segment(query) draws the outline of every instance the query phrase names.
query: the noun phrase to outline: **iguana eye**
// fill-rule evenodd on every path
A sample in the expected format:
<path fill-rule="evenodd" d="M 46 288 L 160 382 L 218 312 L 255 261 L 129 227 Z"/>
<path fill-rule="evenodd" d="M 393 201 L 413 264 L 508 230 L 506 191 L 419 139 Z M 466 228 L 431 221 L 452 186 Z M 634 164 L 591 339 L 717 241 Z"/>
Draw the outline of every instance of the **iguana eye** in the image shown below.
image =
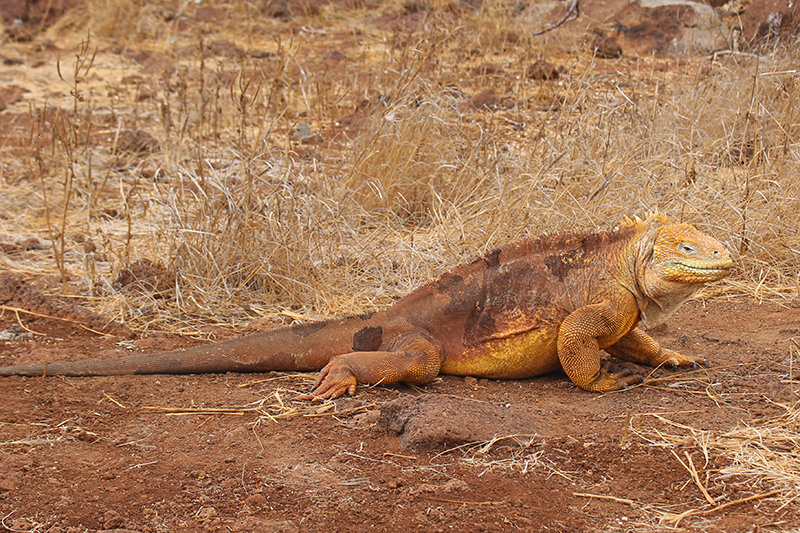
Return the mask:
<path fill-rule="evenodd" d="M 695 245 L 691 243 L 685 242 L 681 242 L 678 246 L 678 250 L 684 254 L 689 255 L 693 255 L 699 252 L 699 248 Z"/>

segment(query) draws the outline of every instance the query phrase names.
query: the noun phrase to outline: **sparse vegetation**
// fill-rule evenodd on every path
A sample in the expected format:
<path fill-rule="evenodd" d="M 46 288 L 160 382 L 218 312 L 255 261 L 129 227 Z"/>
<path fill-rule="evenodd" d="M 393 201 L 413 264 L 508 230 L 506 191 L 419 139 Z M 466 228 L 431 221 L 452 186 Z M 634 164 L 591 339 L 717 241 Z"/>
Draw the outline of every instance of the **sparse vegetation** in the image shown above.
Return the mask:
<path fill-rule="evenodd" d="M 242 305 L 265 315 L 290 306 L 317 317 L 381 306 L 457 261 L 513 238 L 570 228 L 612 225 L 624 216 L 658 210 L 705 227 L 735 251 L 740 269 L 730 284 L 736 293 L 796 301 L 800 247 L 793 216 L 798 209 L 798 84 L 792 48 L 781 48 L 764 57 L 731 53 L 683 61 L 643 58 L 612 61 L 592 58 L 578 25 L 538 41 L 496 42 L 499 26 L 522 32 L 524 21 L 498 3 L 455 17 L 445 9 L 424 10 L 417 31 L 379 31 L 362 23 L 372 14 L 331 5 L 321 9 L 330 29 L 313 30 L 314 17 L 297 20 L 294 36 L 255 30 L 243 36 L 233 31 L 256 13 L 220 8 L 220 30 L 197 41 L 175 29 L 181 24 L 199 24 L 167 1 L 155 7 L 131 2 L 120 19 L 107 16 L 108 5 L 95 2 L 50 30 L 50 37 L 81 48 L 59 60 L 69 87 L 62 100 L 32 101 L 27 166 L 4 171 L 14 197 L 33 192 L 23 174 L 33 177 L 43 192 L 30 202 L 5 208 L 15 223 L 5 225 L 5 240 L 35 235 L 55 242 L 54 257 L 36 262 L 38 273 L 57 267 L 77 291 L 122 303 L 111 282 L 128 265 L 145 257 L 174 273 L 177 290 L 153 306 L 151 319 L 162 325 L 177 314 L 240 320 Z M 150 52 L 122 65 L 106 52 L 110 37 L 129 44 L 148 38 Z M 557 82 L 526 79 L 529 62 L 541 56 L 566 68 Z M 80 234 L 100 244 L 102 259 L 87 270 Z M 120 133 L 145 132 L 156 145 L 135 148 L 120 146 Z M 468 98 L 487 87 L 496 95 L 493 109 L 474 109 Z M 157 32 L 131 26 L 131 16 L 151 25 L 159 23 Z M 292 134 L 300 123 L 313 132 L 305 138 Z M 489 61 L 500 71 L 475 70 Z M 384 13 L 400 12 L 402 6 L 384 5 Z M 139 61 L 153 75 L 137 76 Z M 43 212 L 51 230 L 39 224 Z M 101 49 L 90 71 L 94 48 Z"/>

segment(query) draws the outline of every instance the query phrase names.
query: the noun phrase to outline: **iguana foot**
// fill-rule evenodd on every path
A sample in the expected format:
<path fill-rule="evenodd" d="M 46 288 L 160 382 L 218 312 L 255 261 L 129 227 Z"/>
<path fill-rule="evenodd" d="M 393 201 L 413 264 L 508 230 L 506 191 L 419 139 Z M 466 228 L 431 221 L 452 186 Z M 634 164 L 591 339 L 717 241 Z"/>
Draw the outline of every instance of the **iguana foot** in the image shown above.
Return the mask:
<path fill-rule="evenodd" d="M 656 362 L 655 366 L 663 365 L 675 369 L 679 367 L 692 367 L 692 369 L 696 369 L 700 367 L 708 367 L 708 360 L 702 356 L 690 356 L 684 355 L 672 350 L 662 348 L 659 357 L 660 361 Z"/>
<path fill-rule="evenodd" d="M 587 387 L 581 387 L 588 391 L 599 392 L 606 392 L 626 389 L 632 386 L 643 382 L 643 378 L 637 374 L 633 374 L 627 370 L 623 370 L 619 372 L 609 372 L 610 364 L 604 365 L 599 374 Z"/>
<path fill-rule="evenodd" d="M 341 397 L 345 394 L 354 395 L 357 387 L 358 381 L 346 364 L 332 360 L 321 370 L 312 387 L 312 391 L 307 394 L 296 396 L 294 400 L 304 400 L 319 401 Z"/>

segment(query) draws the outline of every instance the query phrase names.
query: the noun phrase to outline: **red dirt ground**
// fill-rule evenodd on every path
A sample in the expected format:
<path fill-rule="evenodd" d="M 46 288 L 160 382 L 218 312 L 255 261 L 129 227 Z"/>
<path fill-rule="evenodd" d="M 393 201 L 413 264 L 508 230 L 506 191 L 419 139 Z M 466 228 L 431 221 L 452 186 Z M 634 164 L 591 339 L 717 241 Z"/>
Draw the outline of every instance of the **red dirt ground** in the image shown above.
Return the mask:
<path fill-rule="evenodd" d="M 659 423 L 652 413 L 694 428 L 721 432 L 782 412 L 778 405 L 798 400 L 787 379 L 791 338 L 800 335 L 800 309 L 748 302 L 691 301 L 673 319 L 654 333 L 665 345 L 708 357 L 712 368 L 696 373 L 697 381 L 662 381 L 624 393 L 600 395 L 577 390 L 562 373 L 518 382 L 447 377 L 417 391 L 402 385 L 363 390 L 314 416 L 317 407 L 298 402 L 297 416 L 272 420 L 267 414 L 278 414 L 276 390 L 288 408 L 292 391 L 306 391 L 312 376 L 248 375 L 146 376 L 78 378 L 0 378 L 0 513 L 8 530 L 69 531 L 101 530 L 168 531 L 538 531 L 572 532 L 666 530 L 672 523 L 658 524 L 658 510 L 678 513 L 707 506 L 702 494 L 668 448 L 649 444 L 641 435 L 653 428 L 676 430 Z M 454 399 L 461 404 L 520 410 L 534 421 L 528 432 L 536 437 L 498 442 L 485 454 L 469 446 L 417 451 L 403 449 L 401 439 L 376 423 L 383 405 L 406 395 Z M 119 355 L 131 350 L 153 352 L 187 344 L 184 339 L 166 335 L 120 344 L 120 337 L 99 337 L 74 323 L 20 314 L 21 323 L 38 335 L 0 342 L 0 364 Z M 680 521 L 678 531 L 739 532 L 781 530 L 800 523 L 798 508 L 767 498 Z M 698 448 L 688 447 L 702 480 L 710 473 L 709 494 L 723 502 L 744 498 L 764 489 L 715 480 L 714 472 L 728 461 L 712 453 L 707 467 Z M 239 408 L 237 413 L 171 414 L 146 408 Z M 0 318 L 0 331 L 20 331 L 14 312 Z M 470 424 L 449 410 L 442 426 Z M 658 369 L 654 378 L 686 373 Z M 243 411 L 245 406 L 256 407 L 266 398 L 262 411 Z M 589 498 L 581 493 L 617 499 Z"/>

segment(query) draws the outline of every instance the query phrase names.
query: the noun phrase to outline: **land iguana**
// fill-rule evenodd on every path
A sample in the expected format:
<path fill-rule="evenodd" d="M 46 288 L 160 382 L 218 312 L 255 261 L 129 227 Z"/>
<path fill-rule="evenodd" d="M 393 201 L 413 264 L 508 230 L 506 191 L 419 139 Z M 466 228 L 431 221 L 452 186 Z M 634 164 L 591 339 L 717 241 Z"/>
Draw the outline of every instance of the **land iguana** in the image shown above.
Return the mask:
<path fill-rule="evenodd" d="M 321 370 L 311 391 L 298 399 L 325 399 L 355 393 L 358 384 L 429 383 L 440 373 L 499 379 L 520 379 L 545 374 L 562 368 L 576 385 L 588 391 L 614 391 L 641 382 L 641 377 L 625 372 L 613 373 L 601 364 L 601 350 L 620 359 L 653 366 L 692 367 L 707 363 L 701 356 L 687 356 L 659 346 L 638 324 L 650 327 L 661 323 L 705 283 L 723 279 L 734 266 L 724 245 L 688 224 L 671 224 L 663 215 L 650 215 L 644 219 L 628 219 L 610 231 L 568 233 L 530 238 L 509 244 L 470 263 L 457 266 L 433 282 L 423 285 L 384 310 L 346 318 L 301 324 L 183 350 L 109 359 L 0 367 L 0 376 L 168 374 Z"/>

